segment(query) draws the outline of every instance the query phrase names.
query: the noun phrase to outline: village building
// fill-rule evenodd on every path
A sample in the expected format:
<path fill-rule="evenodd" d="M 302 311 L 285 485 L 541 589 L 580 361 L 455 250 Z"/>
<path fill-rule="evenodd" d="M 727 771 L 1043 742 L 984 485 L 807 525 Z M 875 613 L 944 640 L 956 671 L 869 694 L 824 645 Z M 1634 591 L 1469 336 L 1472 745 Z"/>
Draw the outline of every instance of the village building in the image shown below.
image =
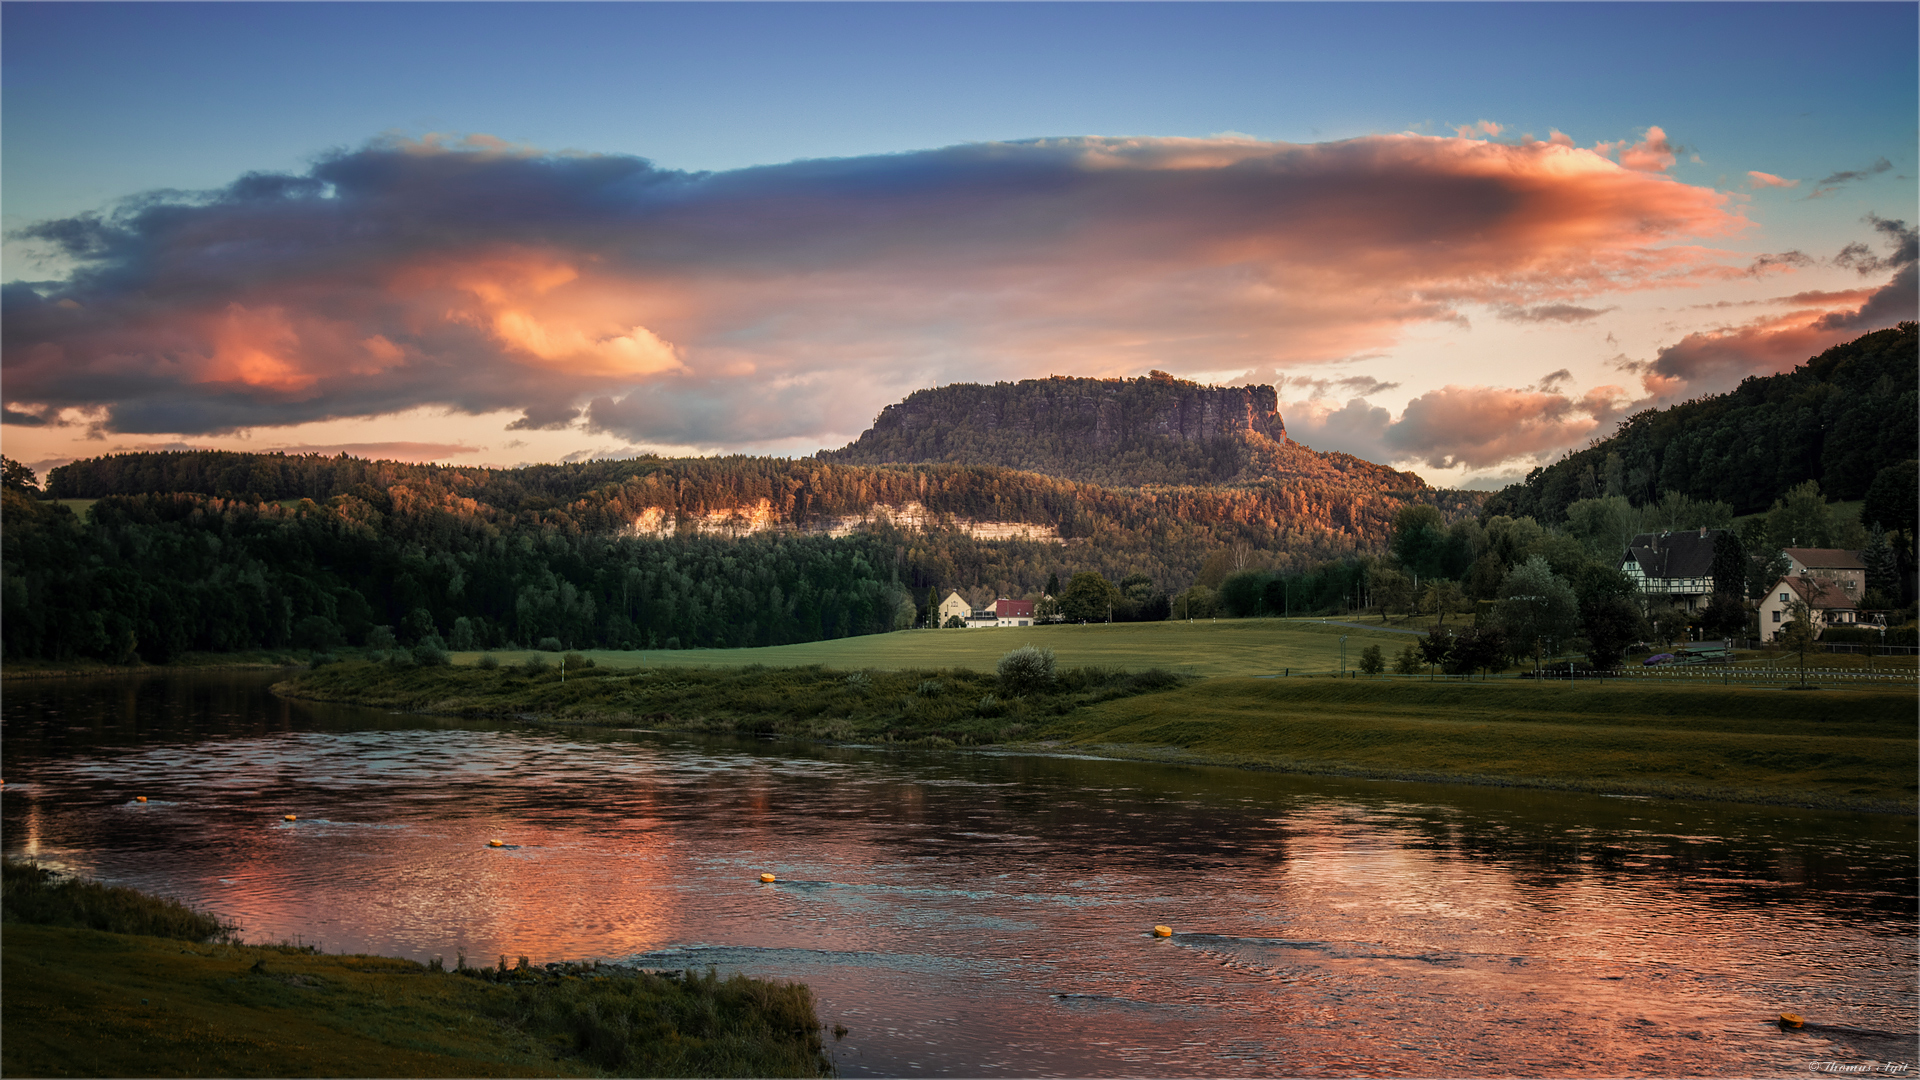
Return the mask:
<path fill-rule="evenodd" d="M 1001 598 L 992 606 L 998 621 L 997 625 L 1003 627 L 1030 626 L 1034 624 L 1034 603 L 1030 601 Z"/>
<path fill-rule="evenodd" d="M 1726 530 L 1703 528 L 1678 532 L 1644 533 L 1634 536 L 1618 567 L 1647 599 L 1666 598 L 1688 612 L 1703 610 L 1710 601 L 1714 590 L 1712 572 L 1715 538 Z"/>
<path fill-rule="evenodd" d="M 938 626 L 946 626 L 950 618 L 960 618 L 966 627 L 1013 627 L 1035 625 L 1034 602 L 1002 597 L 986 608 L 975 610 L 956 592 L 951 592 L 938 608 Z"/>
<path fill-rule="evenodd" d="M 965 622 L 969 622 L 973 613 L 970 603 L 956 591 L 950 591 L 948 595 L 940 604 L 937 611 L 936 627 L 945 627 L 951 619 L 956 617 Z"/>
<path fill-rule="evenodd" d="M 1860 552 L 1838 549 L 1786 548 L 1783 552 L 1789 560 L 1789 575 L 1829 581 L 1838 586 L 1857 603 L 1866 591 L 1865 579 L 1866 573 Z"/>
<path fill-rule="evenodd" d="M 1853 625 L 1858 622 L 1857 594 L 1846 589 L 1833 579 L 1795 574 L 1781 578 L 1770 590 L 1759 606 L 1760 639 L 1762 643 L 1772 642 L 1784 626 L 1793 620 L 1792 608 L 1796 601 L 1807 605 L 1814 626 L 1820 630 L 1837 625 Z"/>

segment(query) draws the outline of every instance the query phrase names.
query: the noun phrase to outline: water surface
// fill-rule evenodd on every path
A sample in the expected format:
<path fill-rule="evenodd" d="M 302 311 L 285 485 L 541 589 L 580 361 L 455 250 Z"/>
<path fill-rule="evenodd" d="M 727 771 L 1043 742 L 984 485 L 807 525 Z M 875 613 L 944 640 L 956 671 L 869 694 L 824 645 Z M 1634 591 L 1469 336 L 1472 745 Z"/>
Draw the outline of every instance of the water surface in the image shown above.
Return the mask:
<path fill-rule="evenodd" d="M 175 896 L 240 923 L 249 940 L 301 940 L 330 950 L 482 962 L 592 958 L 800 979 L 815 988 L 823 1022 L 851 1029 L 831 1047 L 841 1075 L 1811 1075 L 1821 1064 L 1915 1063 L 1915 823 L 1899 817 L 1313 778 L 1121 762 L 986 754 L 929 755 L 635 732 L 560 732 L 422 718 L 273 699 L 263 676 L 209 675 L 7 684 L 3 848 L 66 869 Z M 1770 1021 L 1794 1010 L 1821 1027 L 1789 1034 Z"/>

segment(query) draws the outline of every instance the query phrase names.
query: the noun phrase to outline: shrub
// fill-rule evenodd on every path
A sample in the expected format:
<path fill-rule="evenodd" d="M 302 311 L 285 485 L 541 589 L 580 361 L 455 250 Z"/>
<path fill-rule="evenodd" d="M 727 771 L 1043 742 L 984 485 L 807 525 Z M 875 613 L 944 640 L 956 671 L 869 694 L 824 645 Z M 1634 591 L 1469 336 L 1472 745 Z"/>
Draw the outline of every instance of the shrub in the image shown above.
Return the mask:
<path fill-rule="evenodd" d="M 498 669 L 500 663 L 492 652 L 485 652 L 476 660 L 476 667 L 482 670 L 491 671 Z"/>
<path fill-rule="evenodd" d="M 582 670 L 594 668 L 595 662 L 590 658 L 577 652 L 567 652 L 563 658 L 563 665 L 566 670 Z"/>
<path fill-rule="evenodd" d="M 940 681 L 932 679 L 922 680 L 917 689 L 917 693 L 924 697 L 938 697 L 944 691 L 944 686 Z"/>
<path fill-rule="evenodd" d="M 1043 649 L 1028 645 L 1006 653 L 997 664 L 996 671 L 1003 689 L 1009 694 L 1018 695 L 1043 692 L 1051 688 L 1056 681 L 1054 652 L 1049 648 Z"/>
<path fill-rule="evenodd" d="M 1370 644 L 1362 652 L 1359 665 L 1360 672 L 1369 675 L 1379 675 L 1386 669 L 1381 647 L 1377 644 Z"/>
<path fill-rule="evenodd" d="M 850 691 L 863 694 L 871 690 L 873 682 L 870 676 L 864 671 L 850 673 L 846 676 L 844 682 Z"/>
<path fill-rule="evenodd" d="M 980 698 L 975 707 L 976 713 L 982 717 L 996 717 L 1002 715 L 1005 711 L 999 699 L 990 693 Z"/>
<path fill-rule="evenodd" d="M 536 648 L 541 651 L 550 652 L 562 652 L 563 646 L 559 639 L 550 636 L 539 639 Z"/>
<path fill-rule="evenodd" d="M 545 671 L 549 665 L 545 658 L 534 652 L 526 657 L 522 664 L 523 670 L 531 676 Z"/>
<path fill-rule="evenodd" d="M 447 666 L 451 659 L 437 635 L 430 635 L 412 649 L 412 660 L 421 667 L 434 667 Z"/>
<path fill-rule="evenodd" d="M 1409 643 L 1402 651 L 1397 658 L 1394 665 L 1396 673 L 1402 675 L 1415 675 L 1420 674 L 1422 666 L 1422 660 L 1419 652 L 1415 645 Z"/>
<path fill-rule="evenodd" d="M 309 667 L 314 670 L 337 662 L 335 655 L 329 652 L 320 652 L 312 655 L 309 659 Z"/>
<path fill-rule="evenodd" d="M 405 669 L 415 667 L 417 662 L 409 651 L 402 649 L 396 648 L 386 655 L 386 662 L 392 667 L 398 669 Z"/>
<path fill-rule="evenodd" d="M 377 651 L 391 650 L 396 645 L 396 639 L 391 627 L 386 625 L 380 625 L 372 628 L 368 633 L 366 639 L 367 648 Z"/>

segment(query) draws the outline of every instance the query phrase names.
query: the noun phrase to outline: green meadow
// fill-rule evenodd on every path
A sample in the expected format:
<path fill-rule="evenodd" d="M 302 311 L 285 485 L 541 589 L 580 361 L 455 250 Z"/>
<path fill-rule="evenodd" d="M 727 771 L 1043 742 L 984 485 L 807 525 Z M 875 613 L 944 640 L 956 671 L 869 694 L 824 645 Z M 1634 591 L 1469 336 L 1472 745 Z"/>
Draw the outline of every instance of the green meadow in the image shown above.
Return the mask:
<path fill-rule="evenodd" d="M 1810 693 L 1756 687 L 1605 682 L 1569 686 L 1565 683 L 1226 678 L 1198 681 L 1160 695 L 1092 704 L 1045 726 L 1040 735 L 1066 748 L 1112 756 L 1347 776 L 1515 786 L 1620 794 L 1912 812 L 1919 792 L 1914 692 L 1903 688 L 1826 690 Z"/>
<path fill-rule="evenodd" d="M 817 665 L 844 670 L 970 668 L 989 672 L 1004 653 L 1027 644 L 1052 649 L 1061 667 L 1098 666 L 1140 670 L 1155 668 L 1200 676 L 1277 674 L 1287 671 L 1335 671 L 1341 666 L 1341 637 L 1346 636 L 1346 667 L 1353 669 L 1366 645 L 1378 644 L 1389 658 L 1417 639 L 1417 635 L 1310 620 L 1226 619 L 1218 620 L 1008 628 L 915 630 L 764 648 L 630 652 L 586 651 L 601 666 L 628 667 L 797 667 Z M 527 653 L 495 653 L 502 662 L 519 662 Z M 455 663 L 473 663 L 479 653 L 455 653 Z"/>

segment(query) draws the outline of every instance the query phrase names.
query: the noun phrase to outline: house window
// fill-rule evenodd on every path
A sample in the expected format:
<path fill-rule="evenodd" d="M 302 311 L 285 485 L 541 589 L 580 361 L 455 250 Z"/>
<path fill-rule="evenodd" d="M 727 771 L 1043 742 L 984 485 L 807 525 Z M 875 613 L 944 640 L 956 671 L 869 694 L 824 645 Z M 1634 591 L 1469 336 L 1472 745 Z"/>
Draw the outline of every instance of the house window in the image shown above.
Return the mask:
<path fill-rule="evenodd" d="M 1784 592 L 1779 594 L 1779 601 L 1783 603 L 1789 602 L 1789 598 L 1788 593 Z"/>
<path fill-rule="evenodd" d="M 1774 623 L 1780 623 L 1782 613 L 1778 609 L 1771 612 L 1771 621 Z"/>

